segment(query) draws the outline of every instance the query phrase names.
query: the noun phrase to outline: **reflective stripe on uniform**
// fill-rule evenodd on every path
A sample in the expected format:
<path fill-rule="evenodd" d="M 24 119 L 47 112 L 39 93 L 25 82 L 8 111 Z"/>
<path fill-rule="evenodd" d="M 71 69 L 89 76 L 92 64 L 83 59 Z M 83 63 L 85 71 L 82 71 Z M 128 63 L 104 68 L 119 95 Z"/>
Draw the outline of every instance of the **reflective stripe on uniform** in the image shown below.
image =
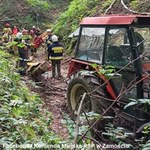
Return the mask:
<path fill-rule="evenodd" d="M 24 61 L 29 62 L 29 59 L 27 59 L 19 58 L 19 59 Z"/>
<path fill-rule="evenodd" d="M 54 53 L 62 53 L 63 51 L 63 47 L 53 47 L 52 50 Z"/>
<path fill-rule="evenodd" d="M 50 57 L 51 60 L 60 60 L 64 58 L 61 56 L 59 57 Z"/>

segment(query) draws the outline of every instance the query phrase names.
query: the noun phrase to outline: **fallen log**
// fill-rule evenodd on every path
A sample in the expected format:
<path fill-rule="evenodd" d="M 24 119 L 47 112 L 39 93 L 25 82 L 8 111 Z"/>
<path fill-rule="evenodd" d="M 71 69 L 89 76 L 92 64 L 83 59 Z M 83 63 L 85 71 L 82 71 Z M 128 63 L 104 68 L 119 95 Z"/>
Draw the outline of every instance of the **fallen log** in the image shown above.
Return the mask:
<path fill-rule="evenodd" d="M 44 62 L 39 63 L 41 62 L 33 63 L 28 63 L 28 67 L 29 66 L 27 70 L 27 74 L 28 74 L 34 79 L 32 80 L 38 81 L 39 76 L 41 76 L 41 74 L 42 74 L 50 70 L 51 70 L 51 66 L 49 62 L 47 61 L 42 61 Z"/>

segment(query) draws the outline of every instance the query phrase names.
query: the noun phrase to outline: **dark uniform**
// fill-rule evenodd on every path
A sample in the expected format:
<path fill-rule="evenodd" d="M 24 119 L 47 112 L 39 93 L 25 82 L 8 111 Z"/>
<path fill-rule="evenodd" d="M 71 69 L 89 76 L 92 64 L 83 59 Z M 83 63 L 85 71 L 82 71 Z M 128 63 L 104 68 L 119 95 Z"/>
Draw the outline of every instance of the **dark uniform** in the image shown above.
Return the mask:
<path fill-rule="evenodd" d="M 50 59 L 52 63 L 52 77 L 55 78 L 56 72 L 56 67 L 57 69 L 58 78 L 59 77 L 61 77 L 61 61 L 63 58 L 63 48 L 62 44 L 61 44 L 57 41 L 58 42 L 53 42 L 53 44 L 51 44 L 48 48 L 48 60 Z"/>
<path fill-rule="evenodd" d="M 28 44 L 20 43 L 16 46 L 18 46 L 18 50 L 19 60 L 19 66 L 20 68 L 19 73 L 22 75 L 26 75 L 27 64 L 29 57 L 28 53 L 29 47 L 29 45 Z"/>
<path fill-rule="evenodd" d="M 46 40 L 46 44 L 48 48 L 52 43 L 52 35 L 48 35 L 47 39 Z"/>

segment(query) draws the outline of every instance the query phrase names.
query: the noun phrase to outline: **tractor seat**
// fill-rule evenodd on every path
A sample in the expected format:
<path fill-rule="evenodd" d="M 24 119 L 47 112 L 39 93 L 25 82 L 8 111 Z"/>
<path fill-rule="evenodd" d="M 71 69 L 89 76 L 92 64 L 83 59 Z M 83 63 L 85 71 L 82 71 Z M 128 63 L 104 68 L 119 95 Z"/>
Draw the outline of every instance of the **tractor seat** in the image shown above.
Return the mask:
<path fill-rule="evenodd" d="M 116 67 L 122 67 L 126 65 L 127 65 L 128 61 L 123 57 L 124 55 L 122 52 L 120 47 L 116 46 L 109 46 L 107 50 L 106 58 L 106 62 L 108 65 L 112 65 Z"/>
<path fill-rule="evenodd" d="M 107 54 L 107 58 L 108 58 L 112 61 L 121 61 L 123 55 L 120 49 L 120 47 L 116 46 L 109 46 L 108 49 Z"/>
<path fill-rule="evenodd" d="M 108 65 L 112 65 L 117 67 L 126 65 L 126 61 L 123 57 L 123 53 L 121 51 L 120 47 L 116 46 L 109 46 L 107 50 L 106 58 L 106 62 Z"/>

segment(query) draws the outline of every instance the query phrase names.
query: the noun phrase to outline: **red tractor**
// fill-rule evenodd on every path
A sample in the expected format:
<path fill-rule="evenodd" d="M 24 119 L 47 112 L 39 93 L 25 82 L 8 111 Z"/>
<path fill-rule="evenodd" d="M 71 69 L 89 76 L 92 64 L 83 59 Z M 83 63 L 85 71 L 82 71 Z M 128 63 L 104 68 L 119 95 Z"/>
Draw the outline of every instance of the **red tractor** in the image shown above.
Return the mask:
<path fill-rule="evenodd" d="M 67 90 L 67 99 L 69 111 L 75 115 L 80 101 L 83 93 L 88 93 L 86 97 L 82 106 L 82 110 L 86 112 L 92 111 L 97 112 L 101 114 L 105 112 L 112 103 L 113 103 L 112 111 L 108 111 L 108 115 L 113 115 L 115 111 L 119 111 L 119 113 L 123 119 L 127 120 L 131 125 L 136 124 L 136 129 L 142 125 L 146 123 L 150 122 L 150 108 L 148 105 L 142 104 L 139 106 L 134 106 L 124 109 L 125 105 L 130 102 L 130 99 L 140 100 L 145 99 L 150 99 L 150 30 L 150 16 L 136 15 L 109 15 L 111 16 L 95 17 L 88 17 L 83 19 L 80 25 L 79 35 L 74 58 L 73 57 L 71 61 L 69 70 L 68 75 L 70 79 Z"/>

